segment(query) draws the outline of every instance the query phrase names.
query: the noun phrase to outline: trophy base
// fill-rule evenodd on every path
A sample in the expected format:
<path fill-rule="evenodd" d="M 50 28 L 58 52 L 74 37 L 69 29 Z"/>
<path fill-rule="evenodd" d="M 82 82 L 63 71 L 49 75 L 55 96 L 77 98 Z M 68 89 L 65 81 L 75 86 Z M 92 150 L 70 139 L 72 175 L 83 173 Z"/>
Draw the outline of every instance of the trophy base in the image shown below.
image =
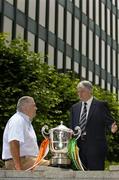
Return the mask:
<path fill-rule="evenodd" d="M 57 154 L 51 158 L 50 161 L 50 165 L 54 167 L 66 168 L 70 168 L 71 160 L 70 162 L 70 158 L 69 160 L 68 157 L 66 155 L 62 154 Z"/>
<path fill-rule="evenodd" d="M 71 167 L 71 165 L 63 164 L 52 164 L 49 166 L 59 168 L 70 169 Z"/>

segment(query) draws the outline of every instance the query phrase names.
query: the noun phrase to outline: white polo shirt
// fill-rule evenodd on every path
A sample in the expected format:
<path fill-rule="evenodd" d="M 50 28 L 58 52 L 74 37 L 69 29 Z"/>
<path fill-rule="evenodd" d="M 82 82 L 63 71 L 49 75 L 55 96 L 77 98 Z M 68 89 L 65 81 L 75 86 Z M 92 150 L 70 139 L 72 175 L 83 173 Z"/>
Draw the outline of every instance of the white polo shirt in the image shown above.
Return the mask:
<path fill-rule="evenodd" d="M 19 141 L 20 145 L 20 156 L 37 156 L 38 154 L 38 148 L 36 135 L 30 120 L 28 116 L 22 113 L 17 111 L 8 121 L 4 131 L 3 138 L 3 144 L 2 159 L 7 159 L 12 158 L 12 156 L 10 152 L 10 148 L 9 143 L 10 141 L 15 140 Z"/>

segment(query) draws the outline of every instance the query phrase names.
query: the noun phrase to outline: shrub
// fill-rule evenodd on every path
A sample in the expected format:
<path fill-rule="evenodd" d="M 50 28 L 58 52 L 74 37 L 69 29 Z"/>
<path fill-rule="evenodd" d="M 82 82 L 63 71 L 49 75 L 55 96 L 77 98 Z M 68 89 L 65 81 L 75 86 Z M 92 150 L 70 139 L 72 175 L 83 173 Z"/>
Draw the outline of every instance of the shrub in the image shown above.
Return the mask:
<path fill-rule="evenodd" d="M 79 80 L 79 79 L 74 76 L 71 72 L 65 74 L 61 73 L 59 74 L 53 67 L 49 66 L 45 63 L 42 63 L 42 57 L 40 53 L 36 53 L 29 51 L 29 44 L 19 38 L 11 41 L 12 42 L 7 41 L 6 34 L 0 34 L 0 96 L 1 94 L 0 101 L 0 107 L 1 111 L 0 116 L 0 138 L 2 139 L 3 130 L 7 121 L 10 117 L 16 110 L 16 105 L 17 101 L 21 96 L 26 95 L 33 96 L 36 102 L 38 108 L 36 117 L 33 122 L 38 139 L 40 141 L 42 140 L 41 129 L 43 125 L 47 124 L 51 128 L 56 126 L 60 124 L 62 120 L 67 127 L 69 123 L 69 110 L 72 105 L 79 100 L 76 93 L 76 86 Z M 110 109 L 112 114 L 115 119 L 119 119 L 117 102 L 116 101 L 116 96 L 95 86 L 94 89 L 94 94 L 97 98 L 105 100 L 109 102 Z M 109 148 L 109 158 L 110 160 L 119 158 L 119 154 L 118 139 L 119 135 L 118 132 L 116 136 L 110 135 L 108 136 Z"/>

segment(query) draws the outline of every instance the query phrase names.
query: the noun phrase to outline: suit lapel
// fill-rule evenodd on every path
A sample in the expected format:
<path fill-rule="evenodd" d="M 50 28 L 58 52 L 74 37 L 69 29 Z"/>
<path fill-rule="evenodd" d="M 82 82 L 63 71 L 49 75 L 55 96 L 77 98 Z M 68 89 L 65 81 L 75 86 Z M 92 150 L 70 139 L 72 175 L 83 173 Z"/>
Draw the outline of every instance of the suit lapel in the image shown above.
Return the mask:
<path fill-rule="evenodd" d="M 77 120 L 76 124 L 79 125 L 80 114 L 81 112 L 82 103 L 80 101 L 77 107 L 78 108 L 76 112 L 77 112 L 77 116 L 76 114 Z"/>

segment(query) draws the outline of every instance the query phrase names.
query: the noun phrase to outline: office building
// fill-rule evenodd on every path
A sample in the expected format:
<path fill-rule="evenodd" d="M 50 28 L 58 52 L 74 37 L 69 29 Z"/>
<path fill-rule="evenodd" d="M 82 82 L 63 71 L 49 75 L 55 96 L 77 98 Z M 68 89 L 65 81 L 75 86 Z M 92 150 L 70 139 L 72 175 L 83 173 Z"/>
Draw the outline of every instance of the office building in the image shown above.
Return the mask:
<path fill-rule="evenodd" d="M 74 71 L 77 75 L 78 73 L 80 79 L 87 79 L 103 88 L 112 92 L 119 94 L 119 0 L 0 0 L 0 32 L 9 32 L 10 36 L 9 38 L 13 39 L 20 36 L 31 43 L 31 50 L 36 52 L 40 52 L 44 55 L 48 55 L 49 56 L 43 60 L 50 65 L 54 65 L 57 70 L 65 73 L 68 70 Z"/>

